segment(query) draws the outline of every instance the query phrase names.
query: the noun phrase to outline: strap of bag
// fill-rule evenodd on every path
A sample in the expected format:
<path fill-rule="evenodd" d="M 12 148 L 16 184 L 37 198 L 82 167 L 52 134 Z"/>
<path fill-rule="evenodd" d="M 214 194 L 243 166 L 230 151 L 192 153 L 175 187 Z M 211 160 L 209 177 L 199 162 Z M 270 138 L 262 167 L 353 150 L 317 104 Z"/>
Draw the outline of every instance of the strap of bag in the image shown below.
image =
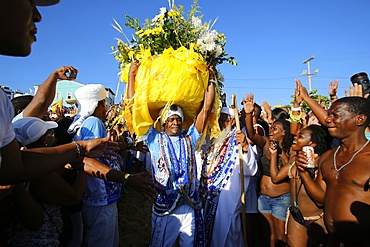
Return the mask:
<path fill-rule="evenodd" d="M 298 179 L 296 179 L 295 180 L 296 196 L 294 203 L 294 206 L 298 207 L 298 196 L 303 184 L 301 180 L 301 183 L 299 187 L 297 191 L 297 184 L 296 184 Z M 296 167 L 296 177 L 298 178 L 298 170 Z"/>

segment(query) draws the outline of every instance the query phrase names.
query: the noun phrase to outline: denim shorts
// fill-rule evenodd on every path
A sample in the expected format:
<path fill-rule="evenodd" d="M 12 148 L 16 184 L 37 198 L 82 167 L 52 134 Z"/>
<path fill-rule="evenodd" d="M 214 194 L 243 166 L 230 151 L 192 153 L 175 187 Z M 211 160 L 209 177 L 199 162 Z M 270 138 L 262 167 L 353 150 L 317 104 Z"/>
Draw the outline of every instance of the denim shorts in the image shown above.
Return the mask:
<path fill-rule="evenodd" d="M 267 214 L 272 214 L 274 217 L 283 221 L 286 221 L 287 210 L 290 204 L 290 193 L 287 193 L 277 197 L 272 197 L 266 196 L 261 194 L 258 199 L 258 209 L 260 213 Z"/>

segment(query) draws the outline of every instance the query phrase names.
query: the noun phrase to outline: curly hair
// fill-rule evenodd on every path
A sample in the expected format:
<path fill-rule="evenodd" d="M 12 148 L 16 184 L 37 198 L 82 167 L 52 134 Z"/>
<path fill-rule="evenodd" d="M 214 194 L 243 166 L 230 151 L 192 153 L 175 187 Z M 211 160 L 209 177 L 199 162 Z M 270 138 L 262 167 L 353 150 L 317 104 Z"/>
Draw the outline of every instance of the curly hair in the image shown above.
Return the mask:
<path fill-rule="evenodd" d="M 330 145 L 330 143 L 328 143 L 328 133 L 323 127 L 319 125 L 312 124 L 304 128 L 311 131 L 311 141 L 317 145 L 314 148 L 315 153 L 319 155 L 320 156 L 326 151 L 329 149 Z"/>
<path fill-rule="evenodd" d="M 289 150 L 293 142 L 293 136 L 290 131 L 290 122 L 284 119 L 279 119 L 274 122 L 274 123 L 278 122 L 282 124 L 284 131 L 285 129 L 285 134 L 283 138 L 282 144 L 282 148 L 284 151 L 289 153 Z"/>

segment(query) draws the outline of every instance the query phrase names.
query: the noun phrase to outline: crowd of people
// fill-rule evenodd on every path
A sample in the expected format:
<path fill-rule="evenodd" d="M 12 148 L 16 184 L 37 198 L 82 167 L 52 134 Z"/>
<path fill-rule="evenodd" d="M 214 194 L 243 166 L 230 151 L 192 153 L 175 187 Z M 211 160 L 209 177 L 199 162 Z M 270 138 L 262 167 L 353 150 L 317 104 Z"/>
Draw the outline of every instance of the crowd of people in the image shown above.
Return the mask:
<path fill-rule="evenodd" d="M 218 123 L 221 132 L 219 136 L 211 138 L 205 133 L 216 95 L 215 84 L 216 68 L 209 66 L 209 78 L 201 108 L 189 128 L 184 129 L 185 115 L 181 105 L 167 104 L 160 113 L 160 130 L 151 126 L 145 135 L 138 140 L 135 134 L 124 128 L 124 118 L 106 125 L 105 120 L 116 118 L 122 106 L 114 106 L 108 111 L 105 101 L 106 94 L 104 86 L 99 84 L 88 84 L 75 91 L 78 109 L 76 116 L 52 119 L 48 110 L 54 97 L 58 79 L 72 80 L 71 74 L 77 74 L 78 70 L 72 66 L 62 66 L 51 73 L 34 96 L 20 96 L 11 101 L 0 90 L 0 240 L 0 246 L 119 246 L 118 213 L 117 202 L 127 185 L 153 202 L 150 246 L 300 246 L 370 246 L 370 237 L 367 231 L 370 226 L 370 176 L 367 159 L 370 155 L 369 137 L 370 111 L 368 99 L 369 80 L 366 73 L 355 74 L 351 79 L 354 84 L 342 99 L 336 96 L 338 81 L 329 84 L 330 105 L 324 106 L 316 102 L 297 78 L 293 106 L 272 109 L 266 100 L 261 106 L 254 102 L 254 94 L 248 93 L 242 100 L 242 107 L 239 111 L 233 101 L 228 108 L 225 98 L 219 110 Z M 0 54 L 8 56 L 29 56 L 35 37 L 35 23 L 42 21 L 36 5 L 53 5 L 59 1 L 41 0 L 6 0 L 0 2 Z M 127 90 L 128 110 L 135 99 L 135 75 L 141 63 L 133 61 L 129 73 Z M 302 106 L 303 102 L 310 108 L 308 113 Z"/>

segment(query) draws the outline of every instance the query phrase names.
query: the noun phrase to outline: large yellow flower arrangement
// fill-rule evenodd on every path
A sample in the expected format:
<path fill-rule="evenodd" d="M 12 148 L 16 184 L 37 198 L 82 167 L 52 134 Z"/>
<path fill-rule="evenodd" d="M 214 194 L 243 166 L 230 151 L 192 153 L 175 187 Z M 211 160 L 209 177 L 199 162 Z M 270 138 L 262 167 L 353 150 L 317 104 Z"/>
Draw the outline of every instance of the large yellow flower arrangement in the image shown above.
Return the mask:
<path fill-rule="evenodd" d="M 161 128 L 156 124 L 160 118 L 160 110 L 174 104 L 180 105 L 184 109 L 185 118 L 184 127 L 189 127 L 201 106 L 208 83 L 208 65 L 216 66 L 226 61 L 232 64 L 236 64 L 232 57 L 227 57 L 224 47 L 226 43 L 225 36 L 212 29 L 210 23 L 201 23 L 201 17 L 195 17 L 199 7 L 195 1 L 187 17 L 184 17 L 184 8 L 180 6 L 170 5 L 170 9 L 161 8 L 160 13 L 150 20 L 146 20 L 144 27 L 140 27 L 138 20 L 126 15 L 127 23 L 125 25 L 135 30 L 134 39 L 126 43 L 119 39 L 116 47 L 113 47 L 115 58 L 119 61 L 121 81 L 127 82 L 129 69 L 132 61 L 140 60 L 140 65 L 134 83 L 135 94 L 131 112 L 126 107 L 120 116 L 125 118 L 128 128 L 139 137 L 145 134 L 151 125 Z M 217 136 L 219 131 L 218 124 L 218 117 L 221 106 L 219 96 L 223 86 L 221 80 L 216 80 L 216 96 L 209 124 L 211 128 L 211 136 Z M 115 28 L 123 34 L 123 30 L 116 21 Z M 221 74 L 217 73 L 217 78 L 221 79 Z M 125 106 L 131 103 L 126 101 Z"/>

